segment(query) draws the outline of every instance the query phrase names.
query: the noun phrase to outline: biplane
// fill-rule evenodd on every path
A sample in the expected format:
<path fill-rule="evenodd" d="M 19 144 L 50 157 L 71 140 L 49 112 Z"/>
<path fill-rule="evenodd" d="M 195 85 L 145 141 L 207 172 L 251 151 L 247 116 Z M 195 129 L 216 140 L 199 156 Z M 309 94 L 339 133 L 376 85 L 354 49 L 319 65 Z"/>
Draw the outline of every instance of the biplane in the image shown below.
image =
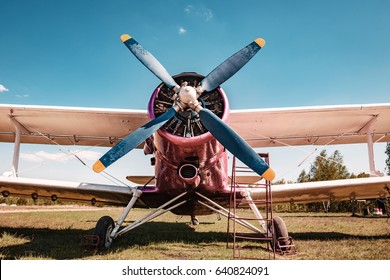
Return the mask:
<path fill-rule="evenodd" d="M 234 54 L 205 76 L 192 72 L 184 72 L 172 77 L 153 55 L 129 35 L 122 35 L 120 39 L 139 61 L 162 81 L 151 95 L 147 110 L 114 109 L 46 106 L 0 105 L 0 141 L 14 143 L 13 176 L 0 176 L 0 190 L 3 196 L 21 196 L 79 201 L 111 205 L 125 206 L 123 213 L 116 221 L 105 215 L 96 223 L 95 234 L 100 237 L 102 247 L 108 248 L 117 237 L 168 211 L 178 215 L 189 215 L 193 224 L 198 223 L 198 216 L 211 214 L 215 212 L 227 214 L 232 190 L 232 179 L 229 174 L 228 159 L 230 153 L 251 170 L 255 175 L 234 178 L 234 185 L 251 184 L 262 180 L 269 183 L 275 178 L 275 173 L 266 161 L 253 149 L 283 146 L 368 143 L 369 163 L 372 177 L 368 178 L 281 185 L 271 188 L 273 203 L 309 202 L 335 200 L 350 200 L 389 197 L 390 177 L 378 175 L 375 171 L 373 145 L 377 142 L 390 142 L 390 104 L 372 104 L 240 110 L 230 110 L 228 98 L 221 86 L 255 56 L 265 45 L 264 39 L 257 39 Z M 18 177 L 19 150 L 22 143 L 97 146 L 110 148 L 93 166 L 94 172 L 102 172 L 121 163 L 121 158 L 134 149 L 143 149 L 145 154 L 151 155 L 155 173 L 150 176 L 128 176 L 133 185 L 111 185 Z M 250 201 L 261 199 L 266 196 L 264 189 L 253 189 L 249 191 L 237 191 L 235 195 L 242 198 L 236 207 L 246 207 Z M 121 227 L 129 213 L 134 207 L 151 209 L 148 214 L 125 227 Z M 256 232 L 268 232 L 269 225 L 259 229 L 243 224 Z M 281 218 L 275 221 L 278 227 L 285 227 Z"/>

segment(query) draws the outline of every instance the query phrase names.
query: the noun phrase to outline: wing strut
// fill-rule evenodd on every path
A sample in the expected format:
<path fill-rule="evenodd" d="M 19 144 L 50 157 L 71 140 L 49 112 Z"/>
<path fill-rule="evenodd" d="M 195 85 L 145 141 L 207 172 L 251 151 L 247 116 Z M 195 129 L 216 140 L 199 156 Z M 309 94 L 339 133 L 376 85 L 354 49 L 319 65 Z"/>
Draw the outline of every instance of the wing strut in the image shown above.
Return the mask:
<path fill-rule="evenodd" d="M 379 176 L 378 171 L 376 171 L 374 154 L 373 145 L 373 134 L 371 129 L 369 129 L 367 133 L 367 137 L 368 153 L 369 160 L 370 174 L 374 176 Z"/>
<path fill-rule="evenodd" d="M 23 133 L 29 134 L 30 132 L 11 115 L 10 119 L 14 125 L 15 129 L 15 135 L 14 150 L 12 168 L 12 172 L 14 177 L 18 177 L 18 170 L 20 154 L 21 136 L 23 130 Z"/>
<path fill-rule="evenodd" d="M 373 124 L 377 121 L 378 117 L 378 115 L 374 115 L 369 122 L 364 125 L 358 132 L 358 134 L 365 133 L 366 133 L 367 137 L 368 154 L 369 160 L 370 175 L 375 176 L 380 176 L 379 172 L 376 169 L 375 164 L 375 160 L 373 146 L 373 137 L 374 133 L 372 129 Z"/>

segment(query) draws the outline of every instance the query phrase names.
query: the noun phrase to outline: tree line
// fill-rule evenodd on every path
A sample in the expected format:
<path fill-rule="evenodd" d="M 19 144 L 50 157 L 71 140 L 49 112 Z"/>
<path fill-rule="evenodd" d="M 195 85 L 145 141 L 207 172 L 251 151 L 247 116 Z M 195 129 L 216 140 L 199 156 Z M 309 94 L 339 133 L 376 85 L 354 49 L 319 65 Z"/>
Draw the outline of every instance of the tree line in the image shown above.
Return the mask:
<path fill-rule="evenodd" d="M 322 150 L 311 165 L 309 171 L 302 170 L 297 179 L 297 183 L 321 181 L 345 179 L 370 177 L 370 175 L 364 172 L 358 173 L 360 174 L 349 173 L 347 168 L 344 164 L 343 157 L 337 149 L 333 154 L 329 155 L 326 150 Z M 363 211 L 362 207 L 376 208 L 378 203 L 376 200 L 371 200 L 365 205 L 357 205 L 356 202 L 346 201 L 321 202 L 303 204 L 285 205 L 278 205 L 273 208 L 277 211 L 306 212 L 328 211 L 333 212 L 342 212 Z M 385 152 L 387 156 L 385 173 L 390 176 L 390 143 L 387 143 Z M 273 184 L 281 184 L 285 183 L 284 180 L 279 181 Z M 385 205 L 390 203 L 385 203 Z"/>

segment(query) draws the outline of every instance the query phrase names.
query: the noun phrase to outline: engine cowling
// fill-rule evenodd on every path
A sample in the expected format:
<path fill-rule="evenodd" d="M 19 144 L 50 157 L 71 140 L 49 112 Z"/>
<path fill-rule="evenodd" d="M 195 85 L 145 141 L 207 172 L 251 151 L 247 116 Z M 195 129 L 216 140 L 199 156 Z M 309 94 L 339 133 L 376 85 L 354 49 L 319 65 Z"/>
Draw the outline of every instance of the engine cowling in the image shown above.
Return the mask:
<path fill-rule="evenodd" d="M 190 108 L 184 111 L 180 111 L 151 137 L 147 139 L 144 149 L 145 153 L 154 154 L 155 158 L 154 162 L 156 178 L 156 189 L 175 197 L 187 189 L 195 189 L 210 196 L 217 196 L 229 192 L 227 179 L 228 167 L 228 152 L 200 122 L 198 114 Z M 225 92 L 219 87 L 209 92 L 203 92 L 198 99 L 202 107 L 207 108 L 224 121 L 228 122 L 229 112 L 229 105 Z M 173 107 L 175 93 L 164 84 L 160 84 L 155 90 L 150 100 L 148 109 L 151 120 L 157 117 Z M 188 72 L 174 76 L 176 83 L 180 85 L 185 82 L 190 86 L 196 87 L 204 77 L 196 73 Z M 196 207 L 190 202 L 181 207 L 175 209 L 174 213 L 187 215 L 196 215 L 211 214 L 210 210 Z M 147 202 L 150 207 L 159 207 L 152 201 Z"/>

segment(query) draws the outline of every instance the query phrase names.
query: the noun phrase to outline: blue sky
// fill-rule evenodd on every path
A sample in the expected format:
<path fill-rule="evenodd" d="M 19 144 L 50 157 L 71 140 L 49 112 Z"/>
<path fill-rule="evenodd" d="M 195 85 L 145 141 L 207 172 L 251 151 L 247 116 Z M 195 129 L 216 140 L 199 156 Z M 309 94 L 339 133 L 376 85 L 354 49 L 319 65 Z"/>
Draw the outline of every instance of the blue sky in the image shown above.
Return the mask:
<path fill-rule="evenodd" d="M 261 37 L 267 41 L 266 45 L 239 73 L 223 84 L 233 109 L 389 102 L 390 82 L 390 2 L 385 0 L 303 1 L 259 1 L 192 1 L 178 0 L 154 1 L 104 0 L 88 1 L 3 0 L 1 5 L 0 28 L 0 103 L 141 109 L 145 109 L 151 93 L 160 81 L 137 61 L 119 40 L 120 35 L 127 32 L 154 54 L 172 75 L 186 71 L 194 71 L 206 75 L 220 63 L 256 38 Z M 8 144 L 0 144 L 0 151 L 6 159 L 1 161 L 0 172 L 8 168 L 13 147 Z M 377 155 L 378 169 L 384 169 L 383 145 L 379 145 Z M 35 154 L 44 148 L 26 144 L 21 153 Z M 299 161 L 309 153 L 296 150 L 288 151 L 290 157 Z M 275 151 L 274 163 L 278 164 L 278 154 L 285 158 L 285 152 Z M 351 154 L 367 154 L 364 146 Z M 57 147 L 47 153 L 55 153 L 62 148 Z M 137 174 L 144 171 L 130 166 Z M 79 175 L 88 179 L 89 173 Z M 22 167 L 29 162 L 22 160 Z"/>

